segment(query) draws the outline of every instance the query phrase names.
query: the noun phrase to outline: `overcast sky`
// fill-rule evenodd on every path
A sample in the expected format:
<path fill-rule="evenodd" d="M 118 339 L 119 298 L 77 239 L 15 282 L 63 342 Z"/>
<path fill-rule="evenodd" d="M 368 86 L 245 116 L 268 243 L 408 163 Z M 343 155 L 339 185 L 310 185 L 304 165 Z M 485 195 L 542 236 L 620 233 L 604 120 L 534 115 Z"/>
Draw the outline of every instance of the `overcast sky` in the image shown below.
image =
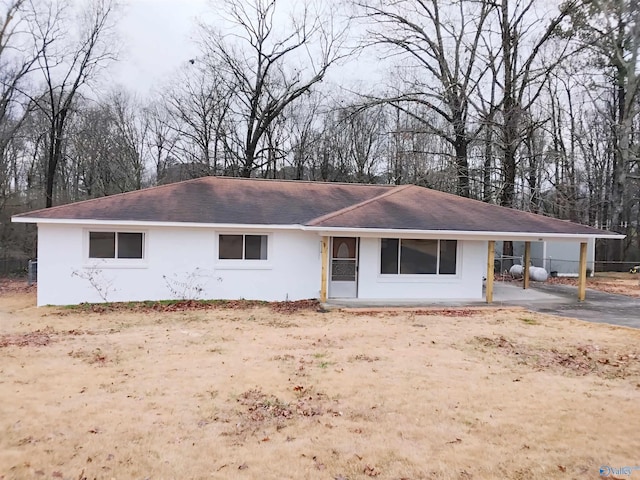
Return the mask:
<path fill-rule="evenodd" d="M 210 23 L 216 22 L 217 15 L 215 4 L 221 0 L 126 0 L 126 4 L 119 25 L 119 32 L 123 46 L 120 60 L 110 67 L 107 81 L 122 84 L 143 96 L 155 87 L 159 87 L 180 68 L 187 68 L 187 61 L 198 55 L 198 50 L 192 39 L 196 36 L 196 25 L 198 20 Z M 327 82 L 357 84 L 370 81 L 373 73 L 377 76 L 382 74 L 379 62 L 374 61 L 372 56 L 360 60 L 350 59 L 348 64 L 330 70 L 327 78 Z M 280 5 L 286 7 L 286 2 L 295 0 L 283 0 Z"/>
<path fill-rule="evenodd" d="M 146 94 L 149 89 L 162 83 L 165 78 L 169 76 L 197 54 L 197 49 L 191 40 L 195 32 L 196 19 L 212 18 L 212 5 L 209 0 L 128 0 L 119 23 L 120 33 L 123 48 L 120 59 L 110 70 L 113 81 L 134 89 L 141 94 Z"/>

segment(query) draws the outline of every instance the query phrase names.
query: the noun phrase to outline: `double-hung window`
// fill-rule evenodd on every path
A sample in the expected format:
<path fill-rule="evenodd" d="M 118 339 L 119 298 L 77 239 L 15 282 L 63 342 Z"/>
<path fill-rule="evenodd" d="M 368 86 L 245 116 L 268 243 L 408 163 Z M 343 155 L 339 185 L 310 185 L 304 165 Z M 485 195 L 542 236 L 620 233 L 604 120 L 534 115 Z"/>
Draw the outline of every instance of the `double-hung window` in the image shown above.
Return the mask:
<path fill-rule="evenodd" d="M 89 258 L 94 259 L 144 259 L 144 233 L 136 232 L 115 232 L 99 231 L 97 232 L 89 232 Z"/>
<path fill-rule="evenodd" d="M 457 267 L 457 240 L 405 239 L 381 238 L 380 274 L 421 275 L 427 274 L 436 275 L 455 275 Z"/>
<path fill-rule="evenodd" d="M 219 241 L 218 258 L 221 260 L 267 260 L 268 235 L 259 235 L 219 234 Z"/>

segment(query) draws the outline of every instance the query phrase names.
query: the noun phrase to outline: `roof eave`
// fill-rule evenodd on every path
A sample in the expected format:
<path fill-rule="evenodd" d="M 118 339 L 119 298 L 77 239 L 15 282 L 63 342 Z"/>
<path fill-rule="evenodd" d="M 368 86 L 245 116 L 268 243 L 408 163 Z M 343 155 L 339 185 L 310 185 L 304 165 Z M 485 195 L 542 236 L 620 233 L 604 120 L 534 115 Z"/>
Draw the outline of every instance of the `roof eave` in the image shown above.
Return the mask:
<path fill-rule="evenodd" d="M 592 234 L 584 233 L 521 232 L 485 231 L 451 230 L 388 229 L 382 228 L 328 227 L 324 227 L 294 224 L 232 224 L 210 223 L 121 220 L 69 219 L 61 219 L 13 216 L 12 221 L 18 223 L 30 223 L 85 226 L 142 227 L 203 228 L 269 230 L 300 230 L 314 232 L 320 235 L 339 235 L 352 234 L 364 237 L 379 237 L 385 235 L 405 238 L 417 235 L 424 238 L 451 238 L 473 240 L 519 240 L 523 241 L 572 240 L 604 238 L 617 239 L 624 239 L 625 235 L 605 232 Z"/>
<path fill-rule="evenodd" d="M 301 230 L 308 231 L 314 231 L 321 235 L 333 235 L 356 234 L 363 237 L 379 237 L 383 235 L 392 235 L 405 238 L 418 235 L 424 238 L 445 238 L 475 240 L 505 240 L 536 241 L 559 240 L 574 241 L 582 239 L 586 240 L 599 238 L 624 239 L 626 235 L 606 232 L 601 233 L 564 233 L 542 232 L 515 232 L 493 231 L 447 230 L 390 229 L 376 228 L 330 227 L 321 227 L 304 225 Z"/>
<path fill-rule="evenodd" d="M 108 220 L 86 219 L 62 219 L 27 217 L 13 216 L 12 221 L 18 223 L 30 223 L 60 225 L 89 226 L 112 227 L 125 227 L 129 228 L 134 227 L 144 228 L 153 227 L 188 228 L 207 228 L 230 229 L 287 230 L 299 230 L 300 225 L 296 224 L 247 224 L 213 223 L 183 222 L 140 221 L 136 220 Z"/>

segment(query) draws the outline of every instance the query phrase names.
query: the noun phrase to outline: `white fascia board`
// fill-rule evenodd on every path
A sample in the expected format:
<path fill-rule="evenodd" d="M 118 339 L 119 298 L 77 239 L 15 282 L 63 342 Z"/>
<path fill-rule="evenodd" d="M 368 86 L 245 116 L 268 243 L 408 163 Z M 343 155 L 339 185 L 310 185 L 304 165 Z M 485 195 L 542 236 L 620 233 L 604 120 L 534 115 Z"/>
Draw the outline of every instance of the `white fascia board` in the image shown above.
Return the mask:
<path fill-rule="evenodd" d="M 300 230 L 300 225 L 245 224 L 219 224 L 207 223 L 185 222 L 165 222 L 143 221 L 105 220 L 69 219 L 63 219 L 12 217 L 12 221 L 18 223 L 54 224 L 61 225 L 113 227 L 159 227 L 182 228 L 205 228 L 223 230 Z"/>
<path fill-rule="evenodd" d="M 445 238 L 487 241 L 492 240 L 549 241 L 584 241 L 599 238 L 623 239 L 626 235 L 618 234 L 601 235 L 544 233 L 488 231 L 484 232 L 457 230 L 428 230 L 365 228 L 332 228 L 309 226 L 294 224 L 279 225 L 265 224 L 221 224 L 186 222 L 166 222 L 111 220 L 61 219 L 26 217 L 12 217 L 12 222 L 25 223 L 94 226 L 139 227 L 207 228 L 223 230 L 299 230 L 317 233 L 322 236 L 343 236 L 348 235 L 364 237 L 376 237 L 391 236 L 397 238 L 407 238 L 414 237 L 440 239 Z"/>
<path fill-rule="evenodd" d="M 304 231 L 314 231 L 323 236 L 344 236 L 348 234 L 363 237 L 371 237 L 392 236 L 396 238 L 418 238 L 479 240 L 484 241 L 491 240 L 534 241 L 556 241 L 560 240 L 569 241 L 586 241 L 590 239 L 601 238 L 623 239 L 626 235 L 616 234 L 604 235 L 576 234 L 565 234 L 542 232 L 537 233 L 523 232 L 511 232 L 489 231 L 484 232 L 457 230 L 425 230 L 362 228 L 333 228 L 306 226 L 301 226 Z"/>

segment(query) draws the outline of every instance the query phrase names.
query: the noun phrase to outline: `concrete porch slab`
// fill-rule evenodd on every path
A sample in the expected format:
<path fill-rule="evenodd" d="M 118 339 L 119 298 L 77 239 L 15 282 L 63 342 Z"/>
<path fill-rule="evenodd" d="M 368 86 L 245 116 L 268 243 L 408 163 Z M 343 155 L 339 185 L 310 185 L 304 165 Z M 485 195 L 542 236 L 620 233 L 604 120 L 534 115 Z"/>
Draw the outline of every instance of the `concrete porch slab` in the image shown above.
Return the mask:
<path fill-rule="evenodd" d="M 347 299 L 329 299 L 326 304 L 329 307 L 371 308 L 372 307 L 400 307 L 409 308 L 414 307 L 473 306 L 504 306 L 508 305 L 519 306 L 515 303 L 538 302 L 564 302 L 568 299 L 556 295 L 531 288 L 525 290 L 521 287 L 512 284 L 496 282 L 494 285 L 494 302 L 489 305 L 482 299 L 473 299 L 441 300 L 407 299 L 400 300 L 396 299 L 363 299 L 359 298 Z"/>

